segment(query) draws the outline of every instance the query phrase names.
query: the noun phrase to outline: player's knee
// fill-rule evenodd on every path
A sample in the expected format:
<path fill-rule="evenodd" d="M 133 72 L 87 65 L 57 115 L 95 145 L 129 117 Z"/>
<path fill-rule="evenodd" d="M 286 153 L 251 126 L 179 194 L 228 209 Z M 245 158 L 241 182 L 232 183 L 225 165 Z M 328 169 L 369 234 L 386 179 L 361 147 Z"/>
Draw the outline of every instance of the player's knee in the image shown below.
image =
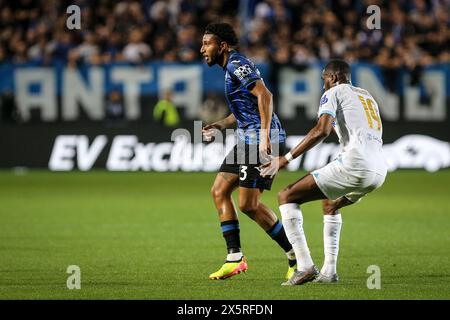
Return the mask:
<path fill-rule="evenodd" d="M 293 203 L 302 204 L 305 202 L 301 195 L 295 193 L 291 191 L 291 189 L 289 187 L 284 189 L 278 193 L 278 201 L 279 205 L 287 204 L 288 203 Z"/>
<path fill-rule="evenodd" d="M 219 201 L 225 198 L 229 195 L 229 192 L 223 188 L 213 185 L 213 186 L 211 189 L 211 196 L 213 197 L 214 201 Z"/>
<path fill-rule="evenodd" d="M 278 201 L 279 205 L 281 205 L 292 202 L 291 199 L 292 201 L 290 194 L 289 189 L 286 188 L 282 190 L 278 193 Z"/>
<path fill-rule="evenodd" d="M 248 215 L 252 218 L 252 216 L 256 213 L 258 206 L 258 202 L 253 200 L 254 199 L 245 199 L 247 200 L 239 201 L 239 207 L 240 211 Z"/>

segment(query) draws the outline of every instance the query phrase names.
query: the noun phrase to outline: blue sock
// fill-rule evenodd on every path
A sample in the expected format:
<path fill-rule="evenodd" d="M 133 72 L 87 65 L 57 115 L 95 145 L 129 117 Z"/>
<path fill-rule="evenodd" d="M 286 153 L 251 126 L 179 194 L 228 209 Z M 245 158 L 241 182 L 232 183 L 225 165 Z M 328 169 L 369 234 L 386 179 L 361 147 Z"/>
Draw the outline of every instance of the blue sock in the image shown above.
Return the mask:
<path fill-rule="evenodd" d="M 231 220 L 227 221 L 221 222 L 221 229 L 227 245 L 227 249 L 228 253 L 233 253 L 240 252 L 240 246 L 241 248 L 240 240 L 240 236 L 239 221 L 237 220 Z"/>
<path fill-rule="evenodd" d="M 290 251 L 292 248 L 292 246 L 286 236 L 284 228 L 282 224 L 278 219 L 277 221 L 270 229 L 266 231 L 270 236 L 271 238 L 277 242 L 282 249 L 286 252 Z"/>

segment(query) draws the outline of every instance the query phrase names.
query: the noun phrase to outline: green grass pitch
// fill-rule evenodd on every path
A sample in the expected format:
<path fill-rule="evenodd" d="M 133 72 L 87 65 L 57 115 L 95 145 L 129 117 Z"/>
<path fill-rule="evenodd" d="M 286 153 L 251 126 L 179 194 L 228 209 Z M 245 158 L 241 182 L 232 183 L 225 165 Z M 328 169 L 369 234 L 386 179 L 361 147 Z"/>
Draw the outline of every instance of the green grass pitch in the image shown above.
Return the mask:
<path fill-rule="evenodd" d="M 338 270 L 341 280 L 338 284 L 329 285 L 312 283 L 295 287 L 280 287 L 287 267 L 284 253 L 256 224 L 240 213 L 242 246 L 249 263 L 249 272 L 224 281 L 211 281 L 206 278 L 223 263 L 226 252 L 217 216 L 210 195 L 210 187 L 216 173 L 111 173 L 103 171 L 63 173 L 33 171 L 20 175 L 7 170 L 0 173 L 0 299 L 450 299 L 450 169 L 431 174 L 421 171 L 400 171 L 389 174 L 384 186 L 367 197 L 359 204 L 344 209 Z M 304 226 L 313 258 L 320 268 L 323 260 L 322 219 L 319 202 L 303 205 Z M 271 191 L 264 194 L 262 200 L 279 214 L 276 203 L 277 191 L 304 173 L 281 172 L 277 178 Z M 68 265 L 78 265 L 81 269 L 81 290 L 69 290 L 66 286 Z M 367 289 L 367 267 L 375 264 L 381 269 L 381 290 Z"/>

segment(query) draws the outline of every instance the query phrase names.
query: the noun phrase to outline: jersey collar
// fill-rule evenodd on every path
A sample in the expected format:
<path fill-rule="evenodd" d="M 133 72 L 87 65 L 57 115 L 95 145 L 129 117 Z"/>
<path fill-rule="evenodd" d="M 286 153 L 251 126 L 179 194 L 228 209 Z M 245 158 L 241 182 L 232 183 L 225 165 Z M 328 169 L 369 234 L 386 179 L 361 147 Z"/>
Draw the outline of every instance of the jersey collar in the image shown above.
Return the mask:
<path fill-rule="evenodd" d="M 228 55 L 228 59 L 223 68 L 224 71 L 226 71 L 228 63 L 233 55 L 237 54 L 237 51 L 235 49 L 231 49 L 230 52 L 229 57 Z"/>

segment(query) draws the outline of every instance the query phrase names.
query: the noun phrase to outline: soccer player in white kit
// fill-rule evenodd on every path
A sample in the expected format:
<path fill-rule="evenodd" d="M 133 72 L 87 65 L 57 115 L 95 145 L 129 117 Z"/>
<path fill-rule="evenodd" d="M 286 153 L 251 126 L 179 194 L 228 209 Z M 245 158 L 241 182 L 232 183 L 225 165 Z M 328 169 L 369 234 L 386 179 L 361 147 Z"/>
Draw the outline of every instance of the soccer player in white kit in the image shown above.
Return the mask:
<path fill-rule="evenodd" d="M 339 138 L 341 151 L 337 158 L 325 166 L 306 175 L 280 192 L 278 198 L 282 220 L 287 236 L 293 247 L 297 260 L 297 269 L 289 280 L 282 285 L 297 285 L 312 281 L 325 283 L 338 282 L 336 268 L 342 219 L 339 209 L 357 202 L 364 196 L 382 185 L 388 172 L 382 148 L 382 125 L 377 103 L 367 90 L 351 85 L 350 67 L 346 62 L 339 60 L 332 60 L 325 67 L 322 73 L 325 91 L 320 101 L 317 124 L 300 143 L 284 156 L 273 158 L 271 162 L 264 165 L 261 176 L 273 176 L 291 161 L 322 141 L 334 130 Z M 324 264 L 320 272 L 313 263 L 304 233 L 302 212 L 298 205 L 323 198 L 324 230 Z"/>

